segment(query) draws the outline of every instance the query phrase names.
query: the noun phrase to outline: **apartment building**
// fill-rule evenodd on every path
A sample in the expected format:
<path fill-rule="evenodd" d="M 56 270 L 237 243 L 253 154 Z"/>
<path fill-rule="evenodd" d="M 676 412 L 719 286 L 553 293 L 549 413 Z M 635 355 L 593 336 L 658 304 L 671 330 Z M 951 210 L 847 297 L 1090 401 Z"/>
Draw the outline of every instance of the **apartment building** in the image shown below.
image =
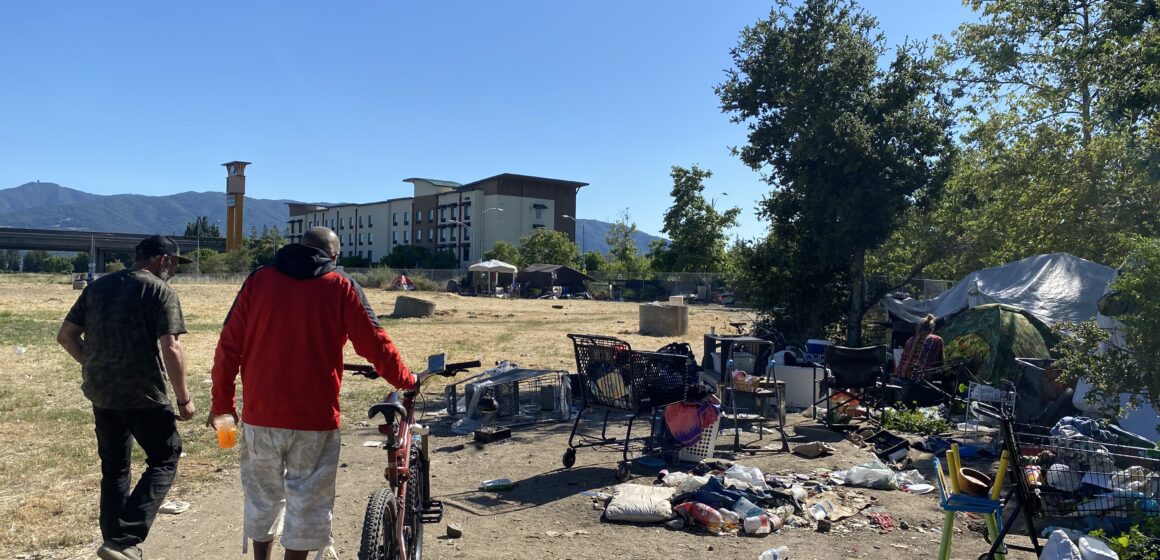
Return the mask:
<path fill-rule="evenodd" d="M 520 238 L 537 228 L 547 228 L 563 232 L 575 241 L 575 215 L 577 191 L 587 183 L 506 173 L 466 184 L 422 178 L 408 178 L 403 181 L 412 184 L 412 196 L 375 202 L 332 206 L 290 203 L 285 237 L 293 242 L 299 241 L 305 229 L 316 226 L 330 227 L 340 237 L 342 256 L 357 256 L 376 262 L 400 245 L 423 246 L 433 251 L 451 251 L 464 266 L 482 259 L 482 255 L 499 241 L 507 241 L 518 246 Z"/>

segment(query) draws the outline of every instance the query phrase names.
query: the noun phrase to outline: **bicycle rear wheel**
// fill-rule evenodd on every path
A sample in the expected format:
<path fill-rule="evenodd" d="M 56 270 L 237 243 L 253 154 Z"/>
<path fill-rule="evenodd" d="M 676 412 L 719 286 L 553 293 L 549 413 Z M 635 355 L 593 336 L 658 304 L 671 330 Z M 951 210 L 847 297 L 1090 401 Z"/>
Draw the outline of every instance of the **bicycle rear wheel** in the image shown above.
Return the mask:
<path fill-rule="evenodd" d="M 421 521 L 421 514 L 428 494 L 426 486 L 427 476 L 426 466 L 421 459 L 420 452 L 417 442 L 413 442 L 408 459 L 409 469 L 409 476 L 406 483 L 403 536 L 404 546 L 408 560 L 422 560 L 424 525 Z"/>
<path fill-rule="evenodd" d="M 384 487 L 377 490 L 370 498 L 364 518 L 361 541 L 358 556 L 358 560 L 385 560 L 397 558 L 396 528 L 397 512 L 397 504 L 393 489 Z"/>

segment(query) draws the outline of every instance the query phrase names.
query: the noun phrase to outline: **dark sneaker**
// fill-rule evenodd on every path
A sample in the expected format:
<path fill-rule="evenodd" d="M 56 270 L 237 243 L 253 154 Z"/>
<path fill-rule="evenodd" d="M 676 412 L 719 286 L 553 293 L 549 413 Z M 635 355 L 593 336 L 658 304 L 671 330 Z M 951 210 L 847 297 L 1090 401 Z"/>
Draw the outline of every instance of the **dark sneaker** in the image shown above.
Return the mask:
<path fill-rule="evenodd" d="M 143 555 L 140 549 L 136 546 L 123 547 L 111 542 L 106 542 L 99 547 L 97 551 L 97 556 L 102 560 L 143 560 Z"/>

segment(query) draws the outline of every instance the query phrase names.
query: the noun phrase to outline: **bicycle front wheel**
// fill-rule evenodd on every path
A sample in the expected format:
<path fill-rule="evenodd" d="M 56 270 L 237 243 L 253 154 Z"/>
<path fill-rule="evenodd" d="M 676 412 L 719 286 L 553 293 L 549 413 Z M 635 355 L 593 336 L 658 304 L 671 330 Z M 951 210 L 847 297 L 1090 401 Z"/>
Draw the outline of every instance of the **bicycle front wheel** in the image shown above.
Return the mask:
<path fill-rule="evenodd" d="M 421 513 L 427 499 L 427 477 L 426 464 L 422 461 L 418 445 L 412 444 L 408 460 L 409 464 L 409 477 L 406 483 L 403 536 L 404 546 L 408 560 L 422 560 L 424 526 L 421 520 Z"/>
<path fill-rule="evenodd" d="M 398 557 L 396 536 L 397 504 L 394 491 L 390 488 L 379 488 L 370 498 L 365 515 L 358 558 L 360 560 L 383 560 L 394 559 Z"/>

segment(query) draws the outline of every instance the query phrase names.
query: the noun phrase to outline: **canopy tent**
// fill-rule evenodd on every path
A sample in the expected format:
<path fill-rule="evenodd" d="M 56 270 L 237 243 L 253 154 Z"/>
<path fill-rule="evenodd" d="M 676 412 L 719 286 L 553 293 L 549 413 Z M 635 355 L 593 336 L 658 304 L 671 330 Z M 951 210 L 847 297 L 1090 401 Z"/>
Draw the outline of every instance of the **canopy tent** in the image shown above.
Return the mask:
<path fill-rule="evenodd" d="M 518 272 L 518 268 L 514 265 L 499 260 L 491 259 L 493 260 L 482 261 L 471 265 L 468 269 L 471 272 L 507 273 L 514 274 Z"/>
<path fill-rule="evenodd" d="M 1047 324 L 1069 321 L 1077 322 L 1094 318 L 1097 313 L 1097 303 L 1114 277 L 1115 269 L 1064 253 L 1053 253 L 1030 257 L 999 266 L 970 273 L 949 290 L 930 300 L 883 298 L 882 303 L 892 317 L 916 325 L 929 313 L 941 318 L 949 316 L 965 308 L 991 303 L 1001 303 L 1017 307 L 1030 313 Z"/>
<path fill-rule="evenodd" d="M 567 293 L 575 294 L 586 291 L 585 281 L 594 281 L 593 278 L 579 271 L 563 265 L 547 264 L 534 264 L 526 267 L 518 273 L 516 279 L 523 287 L 524 293 L 533 288 L 538 288 L 542 290 L 550 290 L 555 286 L 560 286 L 566 289 Z"/>
<path fill-rule="evenodd" d="M 977 307 L 964 309 L 946 319 L 945 324 L 938 333 L 944 340 L 944 362 L 965 362 L 980 381 L 993 385 L 1002 380 L 1016 381 L 1022 372 L 1015 358 L 1050 358 L 1049 349 L 1058 342 L 1058 338 L 1047 325 L 1029 313 L 1016 307 L 1000 304 L 988 304 Z"/>
<path fill-rule="evenodd" d="M 470 272 L 486 274 L 487 279 L 488 293 L 494 293 L 494 288 L 498 283 L 499 274 L 508 274 L 513 276 L 518 272 L 518 268 L 514 265 L 498 260 L 493 259 L 473 264 L 467 269 Z"/>

